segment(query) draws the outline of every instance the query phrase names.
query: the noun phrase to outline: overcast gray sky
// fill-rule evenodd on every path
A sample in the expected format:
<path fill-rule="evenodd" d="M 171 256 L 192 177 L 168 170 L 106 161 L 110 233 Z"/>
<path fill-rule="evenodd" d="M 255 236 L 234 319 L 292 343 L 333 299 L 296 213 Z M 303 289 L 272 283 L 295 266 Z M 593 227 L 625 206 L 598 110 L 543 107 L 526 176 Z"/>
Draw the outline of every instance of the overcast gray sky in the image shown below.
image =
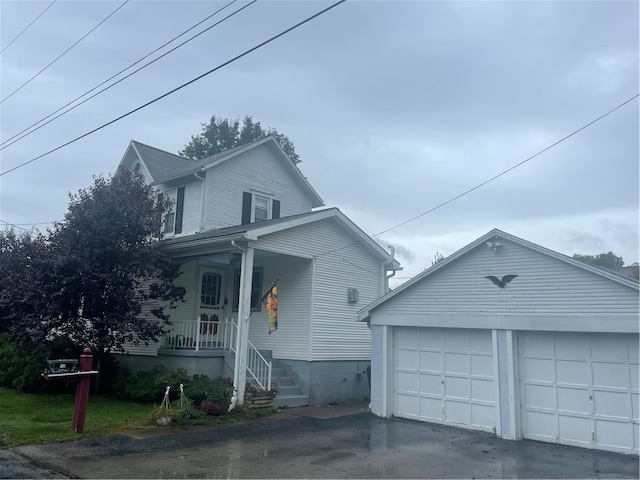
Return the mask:
<path fill-rule="evenodd" d="M 246 114 L 290 137 L 303 161 L 300 168 L 328 205 L 337 207 L 372 236 L 445 202 L 543 149 L 639 93 L 639 13 L 637 1 L 437 2 L 348 1 L 304 26 L 170 96 L 86 138 L 0 178 L 0 220 L 20 225 L 61 220 L 67 208 L 67 194 L 91 185 L 92 175 L 113 173 L 131 138 L 177 154 L 211 115 L 242 118 Z M 384 245 L 394 244 L 404 269 L 395 285 L 429 267 L 436 252 L 447 256 L 495 227 L 565 254 L 613 251 L 629 264 L 638 260 L 639 140 L 639 103 L 637 98 L 609 116 L 511 172 L 460 199 L 376 238 Z M 331 4 L 326 2 L 261 1 L 123 82 L 0 152 L 2 173 L 115 118 L 226 61 Z M 0 105 L 2 142 L 139 59 L 221 7 L 228 2 L 132 0 L 53 65 Z M 0 56 L 2 100 L 7 97 L 124 2 L 57 1 Z M 1 1 L 1 44 L 4 49 L 51 1 Z M 191 35 L 221 18 L 221 14 L 194 30 Z M 248 3 L 238 1 L 223 12 L 230 12 Z"/>

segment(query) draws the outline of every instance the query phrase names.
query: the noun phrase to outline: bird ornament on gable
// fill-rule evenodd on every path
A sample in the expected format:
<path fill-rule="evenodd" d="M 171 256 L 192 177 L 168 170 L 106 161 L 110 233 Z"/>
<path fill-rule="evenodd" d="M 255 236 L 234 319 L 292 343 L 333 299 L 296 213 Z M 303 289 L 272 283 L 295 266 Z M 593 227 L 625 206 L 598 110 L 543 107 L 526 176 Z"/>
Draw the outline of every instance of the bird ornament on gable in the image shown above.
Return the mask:
<path fill-rule="evenodd" d="M 519 275 L 505 275 L 500 279 L 495 276 L 487 276 L 483 277 L 489 280 L 500 288 L 505 288 L 508 283 L 509 283 Z"/>

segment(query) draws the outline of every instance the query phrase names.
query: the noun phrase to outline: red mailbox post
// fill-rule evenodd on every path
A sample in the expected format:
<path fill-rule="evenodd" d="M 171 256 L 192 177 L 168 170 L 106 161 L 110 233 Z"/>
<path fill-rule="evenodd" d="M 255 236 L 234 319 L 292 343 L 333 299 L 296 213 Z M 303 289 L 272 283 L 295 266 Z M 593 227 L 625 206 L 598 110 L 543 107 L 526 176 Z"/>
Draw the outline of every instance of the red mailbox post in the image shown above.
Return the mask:
<path fill-rule="evenodd" d="M 57 381 L 78 382 L 75 400 L 72 427 L 75 432 L 82 433 L 84 425 L 87 407 L 90 385 L 90 380 L 92 375 L 96 375 L 98 371 L 91 370 L 93 358 L 92 352 L 89 348 L 85 348 L 80 358 L 79 367 L 79 371 L 66 373 L 42 374 L 43 378 L 48 381 Z"/>

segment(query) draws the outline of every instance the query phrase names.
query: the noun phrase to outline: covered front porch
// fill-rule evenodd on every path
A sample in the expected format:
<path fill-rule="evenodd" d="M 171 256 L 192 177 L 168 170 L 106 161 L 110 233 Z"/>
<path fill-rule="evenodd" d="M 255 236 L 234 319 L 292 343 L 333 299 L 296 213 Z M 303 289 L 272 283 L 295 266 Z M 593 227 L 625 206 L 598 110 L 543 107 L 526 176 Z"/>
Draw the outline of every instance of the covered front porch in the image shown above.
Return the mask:
<path fill-rule="evenodd" d="M 299 280 L 310 277 L 310 260 L 294 256 L 253 248 L 246 243 L 240 245 L 233 242 L 230 249 L 227 241 L 227 249 L 215 251 L 210 244 L 205 251 L 183 251 L 172 257 L 181 266 L 181 274 L 175 283 L 178 288 L 184 289 L 184 300 L 169 312 L 171 320 L 170 330 L 158 345 L 158 355 L 164 355 L 202 358 L 219 353 L 224 359 L 224 371 L 231 372 L 237 391 L 237 402 L 242 403 L 246 384 L 250 383 L 266 391 L 273 388 L 273 365 L 271 353 L 282 353 L 280 346 L 291 344 L 289 337 L 294 330 L 287 333 L 270 330 L 268 314 L 262 301 L 264 295 L 282 274 L 284 284 L 309 285 Z M 296 304 L 304 295 L 301 289 L 291 288 L 288 292 L 301 294 L 300 298 L 293 296 L 283 299 L 280 305 L 285 319 L 295 319 L 297 323 L 308 324 L 308 315 L 300 319 L 300 312 Z"/>

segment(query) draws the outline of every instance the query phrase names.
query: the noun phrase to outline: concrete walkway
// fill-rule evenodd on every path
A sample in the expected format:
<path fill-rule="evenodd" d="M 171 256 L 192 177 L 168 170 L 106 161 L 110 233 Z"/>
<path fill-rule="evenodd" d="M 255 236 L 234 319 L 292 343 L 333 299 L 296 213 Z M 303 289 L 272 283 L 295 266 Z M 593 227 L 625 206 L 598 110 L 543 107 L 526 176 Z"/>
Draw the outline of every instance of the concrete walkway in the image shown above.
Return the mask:
<path fill-rule="evenodd" d="M 363 405 L 348 406 L 300 407 L 285 410 L 273 416 L 239 424 L 184 429 L 177 427 L 150 429 L 76 442 L 21 447 L 0 451 L 0 478 L 466 478 L 639 478 L 638 457 L 528 441 L 514 442 L 499 439 L 490 434 L 397 419 L 381 419 L 367 412 Z"/>

